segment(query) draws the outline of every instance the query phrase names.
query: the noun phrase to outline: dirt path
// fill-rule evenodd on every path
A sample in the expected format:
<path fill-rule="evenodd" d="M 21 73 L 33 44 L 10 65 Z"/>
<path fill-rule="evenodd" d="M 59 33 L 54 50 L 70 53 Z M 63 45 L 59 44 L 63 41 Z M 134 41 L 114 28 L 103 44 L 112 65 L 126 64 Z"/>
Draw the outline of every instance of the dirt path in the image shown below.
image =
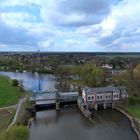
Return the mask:
<path fill-rule="evenodd" d="M 18 104 L 17 108 L 16 113 L 12 121 L 8 127 L 7 129 L 8 131 L 10 127 L 15 124 L 20 110 L 22 103 L 27 99 L 25 98 L 21 98 Z"/>
<path fill-rule="evenodd" d="M 17 103 L 16 105 L 9 106 L 0 108 L 0 111 L 3 110 L 11 108 L 16 108 L 17 107 Z"/>

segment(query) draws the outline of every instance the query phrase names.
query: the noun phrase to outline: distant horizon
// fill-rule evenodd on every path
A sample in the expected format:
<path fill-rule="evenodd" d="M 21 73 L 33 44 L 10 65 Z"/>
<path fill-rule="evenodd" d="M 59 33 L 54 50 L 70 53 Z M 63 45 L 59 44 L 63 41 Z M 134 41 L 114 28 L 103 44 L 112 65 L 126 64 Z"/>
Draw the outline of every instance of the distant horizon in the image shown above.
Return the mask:
<path fill-rule="evenodd" d="M 67 51 L 0 51 L 0 55 L 2 53 L 49 53 L 56 54 L 54 53 L 58 54 L 56 53 L 61 54 L 66 54 L 64 53 L 69 54 L 76 53 L 81 54 L 79 53 L 84 54 L 140 54 L 140 52 L 82 52 L 74 51 L 76 52 L 72 51 L 74 52 L 70 51 L 65 52 Z"/>

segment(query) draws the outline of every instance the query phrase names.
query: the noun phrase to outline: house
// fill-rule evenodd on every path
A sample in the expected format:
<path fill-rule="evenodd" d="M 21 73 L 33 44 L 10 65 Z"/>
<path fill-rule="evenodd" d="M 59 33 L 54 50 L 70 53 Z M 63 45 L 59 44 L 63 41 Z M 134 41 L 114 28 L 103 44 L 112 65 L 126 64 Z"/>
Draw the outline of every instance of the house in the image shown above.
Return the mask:
<path fill-rule="evenodd" d="M 113 65 L 106 64 L 102 64 L 101 68 L 112 69 L 113 69 Z"/>
<path fill-rule="evenodd" d="M 114 75 L 118 75 L 126 73 L 126 70 L 110 70 L 111 74 Z"/>
<path fill-rule="evenodd" d="M 98 106 L 103 106 L 106 110 L 106 107 L 111 106 L 113 107 L 115 103 L 118 103 L 128 97 L 128 95 L 127 88 L 124 86 L 117 87 L 113 86 L 106 86 L 108 87 L 103 87 L 91 88 L 87 87 L 83 88 L 82 93 L 82 97 L 84 102 L 88 107 L 88 108 L 92 109 L 96 109 L 97 111 Z"/>

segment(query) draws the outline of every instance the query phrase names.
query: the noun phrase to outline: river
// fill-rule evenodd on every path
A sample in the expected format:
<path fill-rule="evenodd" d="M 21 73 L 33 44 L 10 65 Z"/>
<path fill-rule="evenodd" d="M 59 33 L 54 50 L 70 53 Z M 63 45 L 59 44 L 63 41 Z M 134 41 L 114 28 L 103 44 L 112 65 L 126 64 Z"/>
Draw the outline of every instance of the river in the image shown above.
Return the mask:
<path fill-rule="evenodd" d="M 73 107 L 75 108 L 69 108 L 61 110 L 59 112 L 55 110 L 49 110 L 38 112 L 37 111 L 36 116 L 31 126 L 30 131 L 30 140 L 138 140 L 137 136 L 136 135 L 131 127 L 129 120 L 122 114 L 117 111 L 109 109 L 105 110 L 99 110 L 94 112 L 94 116 L 91 120 L 87 120 L 81 113 L 78 109 L 78 108 Z M 25 73 L 4 72 L 0 72 L 0 74 L 9 76 L 9 77 L 18 79 L 23 81 L 23 85 L 26 90 L 38 91 L 39 87 L 39 82 L 40 84 L 42 92 L 47 90 L 52 91 L 56 90 L 55 87 L 56 82 L 54 76 L 45 74 L 35 74 L 27 72 Z"/>

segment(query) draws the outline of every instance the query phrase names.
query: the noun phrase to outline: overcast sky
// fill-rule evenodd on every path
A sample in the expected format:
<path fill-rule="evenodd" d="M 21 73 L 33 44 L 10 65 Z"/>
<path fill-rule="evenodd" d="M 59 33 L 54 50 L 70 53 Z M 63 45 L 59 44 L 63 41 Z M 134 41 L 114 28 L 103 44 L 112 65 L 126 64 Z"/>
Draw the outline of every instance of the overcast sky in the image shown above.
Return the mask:
<path fill-rule="evenodd" d="M 0 0 L 0 51 L 37 51 L 38 49 L 41 51 L 55 51 L 88 52 L 136 52 L 140 51 L 140 0 Z"/>

